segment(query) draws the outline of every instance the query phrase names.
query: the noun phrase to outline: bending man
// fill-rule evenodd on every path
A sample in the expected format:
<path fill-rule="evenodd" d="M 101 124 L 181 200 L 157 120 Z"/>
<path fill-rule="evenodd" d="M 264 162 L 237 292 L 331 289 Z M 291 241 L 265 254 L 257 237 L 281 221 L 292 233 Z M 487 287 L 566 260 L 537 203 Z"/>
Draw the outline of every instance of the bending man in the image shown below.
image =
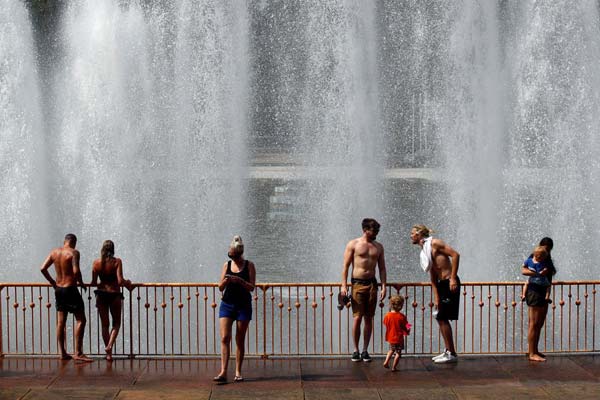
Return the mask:
<path fill-rule="evenodd" d="M 424 270 L 430 274 L 431 284 L 434 297 L 434 304 L 437 311 L 436 317 L 446 348 L 443 353 L 431 359 L 436 363 L 452 363 L 458 360 L 453 340 L 452 328 L 449 320 L 458 320 L 460 300 L 460 280 L 457 274 L 459 266 L 460 254 L 440 239 L 435 239 L 430 236 L 431 230 L 424 225 L 414 225 L 410 234 L 412 243 L 418 245 L 422 248 L 421 262 Z"/>

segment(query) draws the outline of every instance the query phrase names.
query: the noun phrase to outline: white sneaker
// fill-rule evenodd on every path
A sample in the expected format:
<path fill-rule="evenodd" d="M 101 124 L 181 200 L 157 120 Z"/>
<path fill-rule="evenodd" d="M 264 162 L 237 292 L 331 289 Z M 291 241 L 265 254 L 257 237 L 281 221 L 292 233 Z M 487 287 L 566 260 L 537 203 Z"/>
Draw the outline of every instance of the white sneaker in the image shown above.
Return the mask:
<path fill-rule="evenodd" d="M 446 349 L 444 349 L 444 351 L 442 353 L 431 358 L 432 360 L 433 361 L 446 355 L 447 352 L 448 354 L 448 350 Z"/>
<path fill-rule="evenodd" d="M 450 352 L 446 352 L 443 356 L 434 360 L 434 363 L 455 363 L 458 361 L 458 357 L 456 355 L 452 355 Z"/>

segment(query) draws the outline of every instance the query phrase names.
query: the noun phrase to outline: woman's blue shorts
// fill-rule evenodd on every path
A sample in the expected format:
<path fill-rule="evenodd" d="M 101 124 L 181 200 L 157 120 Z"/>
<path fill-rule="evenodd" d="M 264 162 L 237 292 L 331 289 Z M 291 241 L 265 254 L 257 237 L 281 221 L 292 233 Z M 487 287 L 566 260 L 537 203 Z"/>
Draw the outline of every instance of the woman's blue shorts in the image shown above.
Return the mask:
<path fill-rule="evenodd" d="M 250 321 L 252 318 L 252 305 L 251 303 L 243 305 L 235 305 L 227 303 L 222 301 L 220 305 L 219 312 L 219 318 L 230 318 L 237 321 Z"/>

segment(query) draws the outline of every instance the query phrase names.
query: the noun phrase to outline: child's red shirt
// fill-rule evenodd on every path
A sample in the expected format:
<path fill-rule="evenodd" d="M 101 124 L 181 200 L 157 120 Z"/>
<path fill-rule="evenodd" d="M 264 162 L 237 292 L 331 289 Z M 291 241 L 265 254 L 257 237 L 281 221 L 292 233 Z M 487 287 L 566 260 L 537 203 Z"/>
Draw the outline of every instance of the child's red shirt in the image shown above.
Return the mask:
<path fill-rule="evenodd" d="M 409 333 L 409 325 L 406 318 L 404 314 L 397 312 L 389 312 L 384 316 L 383 323 L 386 328 L 386 335 L 385 337 L 386 341 L 392 344 L 403 343 L 404 339 Z"/>

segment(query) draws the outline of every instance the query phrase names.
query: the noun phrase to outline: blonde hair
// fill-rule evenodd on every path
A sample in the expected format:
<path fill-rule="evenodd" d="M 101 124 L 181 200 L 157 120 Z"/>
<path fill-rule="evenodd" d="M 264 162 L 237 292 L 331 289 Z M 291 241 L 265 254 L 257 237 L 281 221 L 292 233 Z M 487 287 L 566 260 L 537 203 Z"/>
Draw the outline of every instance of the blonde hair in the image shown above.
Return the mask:
<path fill-rule="evenodd" d="M 539 258 L 546 259 L 548 256 L 548 252 L 545 246 L 538 246 L 534 249 L 533 254 L 534 256 L 539 259 Z"/>
<path fill-rule="evenodd" d="M 114 244 L 115 243 L 110 240 L 105 240 L 103 243 L 100 253 L 101 257 L 101 266 L 104 267 L 106 260 L 110 258 L 114 257 L 115 250 L 114 249 Z"/>
<path fill-rule="evenodd" d="M 416 224 L 411 228 L 416 230 L 418 234 L 422 235 L 424 237 L 429 237 L 433 232 L 434 234 L 434 230 L 429 228 L 426 226 L 422 224 Z"/>
<path fill-rule="evenodd" d="M 398 312 L 402 309 L 405 301 L 405 298 L 401 295 L 395 295 L 390 298 L 390 301 L 391 309 Z"/>
<path fill-rule="evenodd" d="M 244 245 L 241 236 L 237 235 L 235 235 L 232 240 L 230 244 L 230 249 L 234 250 L 234 252 L 238 255 L 239 255 L 243 254 L 244 250 Z"/>

